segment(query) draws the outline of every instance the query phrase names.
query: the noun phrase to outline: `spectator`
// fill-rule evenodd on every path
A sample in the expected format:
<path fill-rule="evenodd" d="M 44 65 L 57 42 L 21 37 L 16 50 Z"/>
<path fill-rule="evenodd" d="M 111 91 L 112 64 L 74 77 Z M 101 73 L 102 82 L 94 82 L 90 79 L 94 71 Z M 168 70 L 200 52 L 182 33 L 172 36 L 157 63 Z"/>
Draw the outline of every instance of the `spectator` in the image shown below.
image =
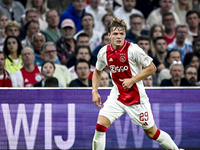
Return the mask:
<path fill-rule="evenodd" d="M 83 32 L 88 34 L 89 38 L 90 45 L 91 51 L 95 51 L 94 50 L 101 42 L 101 38 L 102 34 L 99 32 L 95 30 L 94 29 L 94 19 L 92 15 L 88 13 L 86 13 L 82 16 L 81 20 L 81 24 L 83 28 L 84 29 L 75 34 L 74 38 L 77 39 L 77 37 L 80 33 L 84 33 Z"/>
<path fill-rule="evenodd" d="M 4 67 L 5 67 L 5 60 L 6 56 L 4 52 L 0 51 L 0 87 L 17 87 L 17 83 L 14 75 L 6 70 Z"/>
<path fill-rule="evenodd" d="M 169 68 L 173 61 L 181 61 L 181 55 L 180 51 L 176 49 L 172 49 L 172 50 L 167 52 L 167 54 L 165 58 L 165 68 L 161 70 L 157 78 L 157 85 L 160 85 L 161 81 L 165 79 L 170 79 L 171 77 L 170 71 Z"/>
<path fill-rule="evenodd" d="M 139 10 L 144 14 L 144 18 L 146 19 L 151 12 L 156 8 L 159 7 L 159 0 L 137 0 L 137 3 L 135 8 Z"/>
<path fill-rule="evenodd" d="M 193 38 L 197 37 L 198 35 L 198 28 L 200 21 L 200 19 L 199 12 L 194 10 L 191 10 L 187 12 L 186 17 L 186 21 L 188 25 L 188 34 L 192 36 L 193 36 Z"/>
<path fill-rule="evenodd" d="M 61 64 L 66 65 L 71 55 L 75 53 L 75 48 L 76 42 L 74 38 L 73 37 L 76 32 L 75 24 L 74 24 L 73 20 L 69 19 L 65 19 L 61 24 L 61 29 L 60 29 L 62 37 L 60 38 L 55 42 L 57 49 L 58 56 L 61 63 Z"/>
<path fill-rule="evenodd" d="M 45 87 L 59 87 L 59 83 L 57 78 L 53 77 L 48 77 L 45 82 L 44 88 Z"/>
<path fill-rule="evenodd" d="M 43 63 L 43 61 L 42 48 L 46 41 L 45 36 L 40 32 L 36 32 L 32 37 L 32 45 L 34 50 L 35 56 L 34 64 L 38 66 L 41 66 Z"/>
<path fill-rule="evenodd" d="M 60 24 L 61 26 L 61 22 L 64 20 L 68 18 L 68 19 L 72 19 L 74 22 L 76 26 L 76 32 L 80 32 L 78 31 L 82 30 L 81 19 L 84 14 L 85 14 L 86 0 L 71 0 L 71 5 L 61 14 L 60 19 Z"/>
<path fill-rule="evenodd" d="M 49 9 L 55 9 L 58 13 L 59 17 L 66 9 L 67 8 L 68 8 L 71 2 L 71 0 L 59 0 L 59 4 L 58 1 L 52 0 L 48 0 L 48 4 L 47 5 Z"/>
<path fill-rule="evenodd" d="M 192 6 L 193 10 L 199 11 L 200 5 L 200 4 L 199 0 L 192 0 Z"/>
<path fill-rule="evenodd" d="M 32 22 L 28 22 L 26 26 L 26 36 L 24 40 L 22 40 L 22 44 L 24 45 L 32 48 L 33 47 L 31 43 L 32 43 L 32 37 L 36 32 L 40 32 L 39 26 L 39 22 L 37 21 L 30 21 Z"/>
<path fill-rule="evenodd" d="M 159 0 L 159 3 L 160 7 L 152 11 L 149 15 L 146 21 L 146 25 L 149 30 L 154 24 L 161 25 L 162 25 L 162 14 L 163 14 L 167 12 L 172 12 L 174 16 L 176 24 L 176 25 L 180 24 L 180 21 L 176 13 L 171 9 L 173 4 L 173 0 Z"/>
<path fill-rule="evenodd" d="M 24 14 L 25 16 L 25 11 L 23 5 L 19 2 L 12 0 L 1 0 L 0 3 L 0 12 L 4 12 L 9 16 L 9 20 L 15 21 L 19 23 L 17 24 L 21 24 L 21 19 L 23 16 Z"/>
<path fill-rule="evenodd" d="M 84 59 L 89 62 L 90 62 L 92 54 L 91 53 L 90 47 L 89 46 L 81 45 L 83 46 L 78 46 L 76 49 L 76 56 L 75 54 L 76 60 L 73 62 L 75 62 L 80 59 Z M 75 68 L 75 63 L 74 66 L 70 67 L 69 70 L 71 77 L 72 80 L 77 78 L 77 76 Z M 91 72 L 89 76 L 89 79 L 92 79 L 92 75 L 94 71 L 95 67 L 94 65 L 90 65 L 90 72 Z"/>
<path fill-rule="evenodd" d="M 104 46 L 110 43 L 110 38 L 108 37 L 108 33 L 107 32 L 103 34 L 101 40 L 102 41 L 100 45 L 97 47 L 95 49 L 92 53 L 93 55 L 97 57 L 99 50 Z"/>
<path fill-rule="evenodd" d="M 15 21 L 8 21 L 6 24 L 5 28 L 5 32 L 6 36 L 8 36 L 12 35 L 18 37 L 20 33 L 19 28 L 19 24 Z M 0 42 L 0 50 L 3 50 L 4 41 L 3 40 L 1 44 Z"/>
<path fill-rule="evenodd" d="M 175 3 L 173 8 L 172 9 L 178 16 L 181 24 L 186 24 L 186 17 L 185 17 L 187 12 L 191 10 L 192 10 L 192 0 L 175 0 Z"/>
<path fill-rule="evenodd" d="M 145 53 L 151 57 L 154 57 L 152 55 L 150 42 L 150 38 L 147 36 L 141 36 L 139 37 L 138 37 L 136 42 L 140 48 L 141 47 L 144 51 Z"/>
<path fill-rule="evenodd" d="M 89 79 L 90 71 L 90 66 L 89 62 L 84 59 L 79 59 L 75 64 L 75 70 L 78 77 L 78 78 L 71 81 L 69 85 L 69 87 L 92 87 L 92 81 L 93 80 Z"/>
<path fill-rule="evenodd" d="M 190 86 L 190 83 L 186 80 L 188 79 L 182 78 L 184 70 L 183 66 L 181 61 L 176 61 L 172 62 L 172 63 L 169 69 L 170 71 L 171 77 L 172 75 L 171 79 L 165 79 L 162 81 L 160 86 Z"/>
<path fill-rule="evenodd" d="M 145 87 L 152 87 L 153 85 L 153 78 L 151 74 L 150 76 L 149 76 L 144 79 L 143 78 L 143 83 Z"/>
<path fill-rule="evenodd" d="M 136 43 L 136 40 L 139 36 L 144 35 L 148 35 L 148 31 L 146 30 L 142 30 L 142 28 L 144 25 L 143 23 L 144 21 L 142 16 L 138 14 L 132 14 L 130 17 L 130 29 L 126 34 L 126 40 L 130 41 L 134 43 Z"/>
<path fill-rule="evenodd" d="M 30 8 L 26 10 L 25 14 L 25 18 L 23 22 L 23 26 L 21 26 L 20 31 L 19 39 L 20 38 L 22 40 L 24 40 L 25 39 L 27 34 L 26 35 L 27 26 L 29 22 L 34 21 L 38 22 L 38 13 L 36 9 L 34 8 Z"/>
<path fill-rule="evenodd" d="M 167 44 L 167 45 L 171 43 L 171 41 L 172 43 L 174 39 L 176 34 L 175 29 L 175 21 L 174 16 L 172 12 L 167 12 L 163 14 L 162 17 L 162 23 L 164 26 L 164 36 L 166 40 Z"/>
<path fill-rule="evenodd" d="M 198 57 L 195 53 L 191 52 L 193 53 L 187 53 L 185 56 L 184 63 L 184 67 L 188 66 L 186 65 L 191 65 L 195 67 L 197 69 L 198 75 L 198 82 L 200 79 L 200 62 Z"/>
<path fill-rule="evenodd" d="M 102 20 L 101 20 L 103 24 L 104 32 L 108 32 L 109 25 L 110 23 L 115 17 L 113 13 L 109 13 L 105 14 L 102 18 Z"/>
<path fill-rule="evenodd" d="M 156 51 L 155 56 L 153 62 L 157 68 L 157 69 L 158 74 L 161 70 L 165 68 L 165 67 L 164 63 L 167 52 L 167 46 L 166 39 L 163 37 L 157 37 L 154 41 L 155 49 Z"/>
<path fill-rule="evenodd" d="M 151 40 L 151 46 L 152 56 L 156 55 L 155 54 L 155 50 L 154 43 L 153 41 L 158 37 L 164 36 L 164 32 L 162 27 L 163 26 L 154 24 L 151 28 L 149 32 L 149 36 Z"/>
<path fill-rule="evenodd" d="M 46 21 L 46 12 L 48 11 L 47 4 L 47 0 L 39 0 L 41 1 L 35 0 L 28 0 L 26 6 L 26 8 L 35 8 L 37 10 L 38 14 L 40 29 L 41 30 L 45 30 L 48 26 L 47 22 Z"/>
<path fill-rule="evenodd" d="M 8 20 L 8 15 L 6 13 L 0 12 L 0 43 L 1 43 L 5 40 L 6 36 L 5 31 L 5 27 Z"/>
<path fill-rule="evenodd" d="M 15 36 L 7 36 L 7 37 L 4 43 L 4 51 L 6 55 L 6 62 L 5 69 L 13 73 L 14 74 L 20 69 L 23 67 L 22 59 L 21 55 L 21 51 L 23 48 L 21 43 L 19 39 Z"/>
<path fill-rule="evenodd" d="M 181 53 L 182 63 L 184 60 L 184 56 L 185 58 L 186 53 L 194 51 L 192 49 L 192 45 L 186 41 L 187 36 L 188 34 L 187 27 L 184 25 L 178 25 L 176 28 L 176 38 L 173 42 L 168 45 L 167 49 L 169 50 L 174 49 L 178 49 Z"/>
<path fill-rule="evenodd" d="M 196 86 L 197 84 L 198 73 L 196 67 L 191 65 L 187 65 L 185 68 L 184 75 L 185 78 L 187 79 L 191 86 Z"/>
<path fill-rule="evenodd" d="M 81 33 L 77 36 L 76 47 L 86 45 L 86 46 L 90 46 L 89 40 L 89 36 L 85 33 Z M 73 66 L 77 60 L 75 55 L 76 55 L 76 51 L 75 50 L 75 54 L 70 57 L 69 62 L 68 60 L 67 67 L 69 68 Z M 91 55 L 90 64 L 94 66 L 95 66 L 97 59 L 95 56 Z"/>
<path fill-rule="evenodd" d="M 47 10 L 46 17 L 46 21 L 48 24 L 48 28 L 47 28 L 43 31 L 46 33 L 47 37 L 47 41 L 51 41 L 54 42 L 58 40 L 61 36 L 60 30 L 58 28 L 59 22 L 60 20 L 57 12 L 55 11 L 57 10 L 49 10 L 48 12 Z"/>
<path fill-rule="evenodd" d="M 85 9 L 87 13 L 89 13 L 93 16 L 94 20 L 94 30 L 98 31 L 102 33 L 104 33 L 104 29 L 102 28 L 103 24 L 101 21 L 103 16 L 107 13 L 104 7 L 102 6 L 100 6 L 100 0 L 89 0 L 90 2 L 91 3 L 87 6 L 86 7 Z"/>
<path fill-rule="evenodd" d="M 195 39 L 194 40 L 192 44 L 192 48 L 194 53 L 198 56 L 199 61 L 200 63 L 200 37 L 199 37 Z"/>
<path fill-rule="evenodd" d="M 90 46 L 89 37 L 89 35 L 87 33 L 83 32 L 84 33 L 80 33 L 77 37 L 76 42 L 76 46 L 78 46 L 85 45 Z"/>
<path fill-rule="evenodd" d="M 143 18 L 143 16 L 142 12 L 134 8 L 136 5 L 136 0 L 122 0 L 123 4 L 123 5 L 114 11 L 114 13 L 115 17 L 119 18 L 123 18 L 127 26 L 127 30 L 131 29 L 130 28 L 130 16 L 133 14 L 138 14 L 142 16 Z"/>
<path fill-rule="evenodd" d="M 57 55 L 56 46 L 53 42 L 46 42 L 43 46 L 43 50 L 42 52 L 44 60 L 45 61 L 50 61 L 54 63 L 55 67 L 55 71 L 53 76 L 57 78 L 60 84 L 61 83 L 64 87 L 68 86 L 71 80 L 71 79 L 68 68 L 66 66 L 62 65 L 56 63 L 57 57 L 58 59 Z"/>
<path fill-rule="evenodd" d="M 34 66 L 34 61 L 35 57 L 33 49 L 32 49 L 29 47 L 25 47 L 21 52 L 23 64 L 24 64 L 23 68 L 22 68 L 15 73 L 15 75 L 17 82 L 17 87 L 32 87 L 32 85 L 42 80 L 42 76 L 40 72 L 41 68 L 35 65 Z"/>
<path fill-rule="evenodd" d="M 43 79 L 41 81 L 34 84 L 33 87 L 44 87 L 47 79 L 50 77 L 52 77 L 55 71 L 55 67 L 54 63 L 50 62 L 51 61 L 48 61 L 44 62 L 41 68 L 41 74 L 43 75 Z M 63 85 L 59 83 L 59 87 L 63 87 Z M 56 85 L 55 87 L 57 87 Z"/>
<path fill-rule="evenodd" d="M 102 71 L 101 75 L 100 84 L 99 82 L 99 87 L 109 87 L 109 82 L 110 80 L 109 75 L 106 71 Z"/>

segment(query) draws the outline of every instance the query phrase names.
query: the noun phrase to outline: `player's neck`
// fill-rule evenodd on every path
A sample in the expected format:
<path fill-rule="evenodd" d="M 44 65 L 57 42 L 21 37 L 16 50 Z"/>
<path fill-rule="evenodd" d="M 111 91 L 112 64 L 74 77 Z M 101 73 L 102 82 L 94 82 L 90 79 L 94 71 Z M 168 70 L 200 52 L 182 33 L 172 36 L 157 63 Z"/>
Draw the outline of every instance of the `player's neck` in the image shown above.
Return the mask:
<path fill-rule="evenodd" d="M 116 50 L 120 49 L 124 44 L 124 41 L 122 45 L 116 45 L 112 44 L 112 47 Z"/>

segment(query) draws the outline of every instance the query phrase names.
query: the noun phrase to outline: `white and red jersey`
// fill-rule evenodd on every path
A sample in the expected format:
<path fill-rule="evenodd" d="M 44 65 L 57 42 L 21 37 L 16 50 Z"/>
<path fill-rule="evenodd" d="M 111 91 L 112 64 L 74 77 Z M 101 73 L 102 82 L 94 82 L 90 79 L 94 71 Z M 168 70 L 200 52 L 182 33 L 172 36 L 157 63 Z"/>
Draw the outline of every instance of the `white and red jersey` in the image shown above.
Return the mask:
<path fill-rule="evenodd" d="M 113 81 L 113 85 L 114 85 L 111 91 L 110 96 L 114 97 L 121 102 L 126 105 L 130 105 L 144 103 L 149 100 L 146 94 L 144 86 L 142 81 L 139 81 L 133 85 L 130 89 L 124 89 L 122 86 L 122 82 L 118 79 L 123 79 L 130 78 L 137 75 L 138 74 L 142 71 L 142 68 L 146 68 L 152 62 L 152 58 L 145 54 L 145 53 L 138 45 L 131 43 L 127 41 L 124 41 L 124 45 L 119 49 L 115 50 L 112 46 L 111 44 L 107 45 L 102 48 L 98 54 L 97 58 L 96 69 L 99 70 L 103 70 L 106 65 L 110 68 L 111 78 L 112 76 Z"/>
<path fill-rule="evenodd" d="M 15 73 L 16 81 L 17 79 L 17 87 L 30 87 L 34 84 L 42 80 L 41 69 L 41 67 L 35 66 L 35 69 L 31 72 L 27 72 L 24 68 L 24 67 Z"/>

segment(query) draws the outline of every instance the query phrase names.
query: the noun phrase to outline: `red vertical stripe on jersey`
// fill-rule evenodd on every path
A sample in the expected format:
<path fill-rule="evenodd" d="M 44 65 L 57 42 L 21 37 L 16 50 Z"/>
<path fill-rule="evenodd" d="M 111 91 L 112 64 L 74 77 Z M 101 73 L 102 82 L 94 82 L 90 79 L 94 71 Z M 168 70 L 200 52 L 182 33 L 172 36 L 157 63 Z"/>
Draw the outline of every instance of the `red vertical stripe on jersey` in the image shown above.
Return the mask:
<path fill-rule="evenodd" d="M 110 69 L 112 78 L 114 82 L 117 86 L 120 94 L 119 95 L 118 100 L 124 104 L 127 105 L 140 104 L 140 97 L 138 89 L 135 83 L 131 88 L 127 90 L 122 87 L 122 82 L 118 79 L 122 79 L 131 78 L 132 76 L 132 75 L 129 63 L 128 56 L 128 48 L 130 44 L 129 42 L 125 41 L 123 46 L 119 49 L 117 50 L 115 50 L 110 43 L 107 47 L 107 62 L 108 66 Z"/>

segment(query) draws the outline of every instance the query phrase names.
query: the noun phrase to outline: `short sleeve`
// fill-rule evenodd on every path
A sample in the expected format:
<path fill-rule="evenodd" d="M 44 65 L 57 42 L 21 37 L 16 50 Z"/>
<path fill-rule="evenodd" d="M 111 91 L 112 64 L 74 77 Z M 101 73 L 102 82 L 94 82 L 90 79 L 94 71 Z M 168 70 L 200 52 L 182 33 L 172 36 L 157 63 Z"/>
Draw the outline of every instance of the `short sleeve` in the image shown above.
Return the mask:
<path fill-rule="evenodd" d="M 129 50 L 131 53 L 133 59 L 139 64 L 143 66 L 143 68 L 145 68 L 149 66 L 153 60 L 151 57 L 146 54 L 142 48 L 141 48 L 136 44 L 131 44 L 129 48 L 130 48 Z"/>
<path fill-rule="evenodd" d="M 22 75 L 21 70 L 18 70 L 14 75 L 17 82 L 17 87 L 24 87 L 24 83 Z"/>
<path fill-rule="evenodd" d="M 101 71 L 105 68 L 106 64 L 106 46 L 104 46 L 99 52 L 97 56 L 96 69 L 100 71 Z"/>

